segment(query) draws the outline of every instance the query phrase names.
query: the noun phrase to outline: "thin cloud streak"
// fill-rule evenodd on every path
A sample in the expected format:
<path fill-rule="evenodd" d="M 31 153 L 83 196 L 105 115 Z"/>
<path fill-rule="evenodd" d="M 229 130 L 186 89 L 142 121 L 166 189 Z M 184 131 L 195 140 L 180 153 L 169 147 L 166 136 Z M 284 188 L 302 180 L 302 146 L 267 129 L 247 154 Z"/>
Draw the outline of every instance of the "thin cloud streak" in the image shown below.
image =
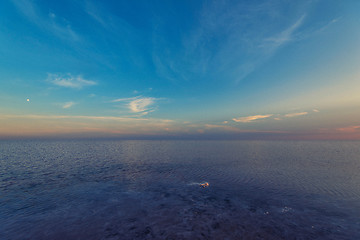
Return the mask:
<path fill-rule="evenodd" d="M 224 75 L 232 81 L 237 83 L 253 72 L 261 65 L 272 57 L 280 47 L 293 40 L 298 39 L 297 30 L 303 25 L 307 10 L 303 7 L 308 3 L 299 3 L 299 8 L 302 8 L 304 13 L 287 26 L 278 18 L 274 18 L 271 13 L 273 11 L 279 11 L 277 2 L 271 1 L 266 1 L 262 3 L 253 1 L 236 3 L 225 1 L 212 1 L 205 5 L 200 13 L 199 24 L 194 26 L 193 30 L 185 34 L 182 39 L 181 51 L 164 51 L 168 46 L 166 37 L 159 33 L 162 26 L 161 22 L 154 28 L 153 37 L 153 46 L 152 59 L 158 75 L 173 82 L 184 81 L 190 80 L 194 78 L 202 80 L 212 78 L 216 79 L 225 77 Z M 270 19 L 266 22 L 259 25 L 259 19 Z M 174 55 L 178 61 L 173 61 Z"/>
<path fill-rule="evenodd" d="M 309 114 L 308 112 L 299 112 L 295 113 L 290 113 L 282 115 L 280 114 L 275 114 L 257 115 L 249 116 L 245 117 L 233 118 L 232 120 L 236 122 L 248 123 L 249 122 L 255 121 L 261 119 L 267 119 L 271 117 L 272 116 L 274 116 L 273 120 L 274 120 L 278 121 L 283 119 L 280 117 L 284 117 L 289 118 L 301 116 Z M 317 113 L 320 112 L 320 111 L 316 109 L 314 109 L 311 111 Z M 222 123 L 227 123 L 227 121 L 226 121 Z"/>
<path fill-rule="evenodd" d="M 13 3 L 20 12 L 29 20 L 35 24 L 41 29 L 44 29 L 52 33 L 58 37 L 64 40 L 69 41 L 69 40 L 74 41 L 79 41 L 80 37 L 71 27 L 67 20 L 63 23 L 59 23 L 55 14 L 53 13 L 47 14 L 46 17 L 42 16 L 38 11 L 36 4 L 31 1 L 27 0 L 12 0 Z M 59 18 L 62 19 L 64 18 Z"/>
<path fill-rule="evenodd" d="M 252 61 L 241 64 L 238 68 L 239 72 L 238 77 L 235 82 L 238 83 L 249 75 L 253 72 L 260 66 L 270 59 L 274 55 L 275 55 L 279 48 L 290 42 L 294 39 L 294 35 L 296 31 L 303 23 L 305 17 L 305 13 L 293 24 L 288 28 L 284 30 L 280 33 L 272 37 L 267 38 L 260 40 L 259 49 L 262 49 L 263 51 L 259 53 L 259 57 L 255 57 Z"/>
<path fill-rule="evenodd" d="M 121 98 L 112 100 L 111 102 L 117 102 L 130 101 L 140 98 L 138 97 L 132 97 L 130 98 Z"/>
<path fill-rule="evenodd" d="M 261 119 L 263 119 L 271 117 L 274 114 L 268 114 L 266 115 L 258 115 L 243 117 L 235 118 L 231 119 L 236 122 L 246 123 Z"/>
<path fill-rule="evenodd" d="M 235 82 L 237 83 L 241 81 L 241 80 L 245 78 L 253 72 L 260 66 L 270 59 L 281 47 L 295 39 L 294 35 L 297 29 L 302 25 L 306 15 L 304 14 L 293 24 L 289 27 L 278 34 L 272 37 L 267 38 L 260 40 L 259 49 L 262 49 L 262 52 L 260 52 L 258 57 L 255 57 L 252 61 L 241 64 L 238 68 L 239 72 L 238 77 Z"/>
<path fill-rule="evenodd" d="M 297 113 L 293 113 L 285 114 L 284 117 L 288 117 L 288 118 L 301 116 L 306 115 L 309 113 L 307 112 L 301 112 Z"/>
<path fill-rule="evenodd" d="M 141 118 L 122 117 L 106 116 L 83 116 L 79 115 L 75 116 L 65 115 L 33 115 L 29 114 L 31 115 L 4 115 L 0 117 L 0 118 L 5 119 L 13 119 L 11 118 L 20 119 L 18 118 L 25 119 L 74 119 L 95 120 L 101 120 L 108 121 L 106 120 L 117 121 L 148 121 L 153 120 L 155 119 Z M 161 119 L 156 119 L 157 121 L 166 122 L 170 122 L 173 120 Z"/>
<path fill-rule="evenodd" d="M 276 36 L 271 38 L 265 39 L 265 41 L 268 41 L 272 43 L 273 52 L 275 50 L 282 45 L 283 45 L 292 40 L 293 40 L 293 35 L 296 30 L 302 25 L 305 18 L 305 14 L 299 18 L 295 23 L 285 30 Z"/>
<path fill-rule="evenodd" d="M 141 135 L 143 136 L 149 134 L 156 135 L 160 133 L 163 133 L 165 128 L 170 128 L 177 125 L 176 121 L 165 119 L 136 118 L 108 116 L 85 116 L 79 115 L 75 116 L 63 115 L 40 115 L 32 114 L 20 115 L 0 115 L 0 137 L 23 136 L 82 136 L 82 134 L 89 136 L 109 136 L 113 134 L 117 136 L 132 136 Z"/>
<path fill-rule="evenodd" d="M 356 132 L 360 132 L 360 125 L 358 126 L 351 126 L 340 128 L 335 129 L 338 131 L 345 132 L 351 132 L 349 133 Z"/>
<path fill-rule="evenodd" d="M 92 86 L 98 84 L 94 81 L 88 80 L 82 79 L 84 78 L 80 75 L 79 75 L 75 77 L 70 74 L 67 74 L 67 76 L 61 76 L 57 74 L 48 74 L 48 78 L 47 80 L 55 85 L 63 87 L 78 89 L 80 89 L 87 86 Z"/>
<path fill-rule="evenodd" d="M 74 105 L 76 104 L 73 102 L 66 102 L 62 107 L 62 108 L 67 109 L 73 106 Z"/>

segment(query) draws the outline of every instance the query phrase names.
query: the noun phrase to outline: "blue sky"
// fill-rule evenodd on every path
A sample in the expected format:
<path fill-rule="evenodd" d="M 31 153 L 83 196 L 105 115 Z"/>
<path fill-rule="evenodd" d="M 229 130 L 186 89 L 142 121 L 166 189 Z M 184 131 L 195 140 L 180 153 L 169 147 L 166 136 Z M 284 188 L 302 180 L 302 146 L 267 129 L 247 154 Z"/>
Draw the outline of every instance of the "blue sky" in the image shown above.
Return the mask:
<path fill-rule="evenodd" d="M 285 1 L 281 0 L 257 1 L 55 1 L 4 0 L 0 5 L 0 137 L 58 136 L 125 137 L 159 137 L 163 136 L 211 138 L 285 138 L 356 139 L 360 137 L 360 13 L 360 1 L 321 0 Z"/>

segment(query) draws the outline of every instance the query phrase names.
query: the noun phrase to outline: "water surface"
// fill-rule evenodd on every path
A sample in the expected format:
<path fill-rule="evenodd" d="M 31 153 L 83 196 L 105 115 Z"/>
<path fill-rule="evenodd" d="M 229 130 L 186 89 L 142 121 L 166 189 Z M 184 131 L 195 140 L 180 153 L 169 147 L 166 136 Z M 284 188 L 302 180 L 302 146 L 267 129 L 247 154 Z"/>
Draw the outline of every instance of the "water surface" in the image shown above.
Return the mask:
<path fill-rule="evenodd" d="M 278 141 L 117 141 L 107 140 L 37 141 L 24 140 L 20 141 L 0 141 L 0 239 L 360 239 L 360 141 L 296 141 L 292 142 Z M 206 181 L 211 185 L 207 188 L 202 188 L 197 185 Z"/>

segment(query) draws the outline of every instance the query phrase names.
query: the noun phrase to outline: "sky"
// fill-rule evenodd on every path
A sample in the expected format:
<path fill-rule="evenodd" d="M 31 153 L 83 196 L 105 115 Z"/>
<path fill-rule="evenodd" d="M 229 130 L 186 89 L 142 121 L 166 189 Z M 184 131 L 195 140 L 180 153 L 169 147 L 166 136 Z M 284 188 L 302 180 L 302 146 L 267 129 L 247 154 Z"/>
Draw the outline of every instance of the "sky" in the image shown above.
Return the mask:
<path fill-rule="evenodd" d="M 179 1 L 109 1 L 81 0 L 77 1 L 33 0 L 5 0 L 0 2 L 0 138 L 30 138 L 34 137 L 67 138 L 223 139 L 360 139 L 360 0 L 297 0 Z"/>

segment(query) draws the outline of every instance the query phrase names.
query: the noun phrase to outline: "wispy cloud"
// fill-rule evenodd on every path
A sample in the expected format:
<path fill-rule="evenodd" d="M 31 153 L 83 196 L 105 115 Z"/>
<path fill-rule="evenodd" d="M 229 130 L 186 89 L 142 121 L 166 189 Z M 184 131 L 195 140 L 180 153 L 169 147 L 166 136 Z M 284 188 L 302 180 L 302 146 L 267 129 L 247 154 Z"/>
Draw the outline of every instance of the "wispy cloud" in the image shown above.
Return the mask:
<path fill-rule="evenodd" d="M 63 104 L 62 108 L 66 109 L 71 107 L 76 104 L 73 102 L 65 102 L 67 103 Z"/>
<path fill-rule="evenodd" d="M 338 131 L 345 132 L 351 132 L 349 133 L 354 132 L 360 132 L 360 125 L 356 125 L 358 126 L 351 126 L 340 128 L 335 129 Z"/>
<path fill-rule="evenodd" d="M 275 114 L 257 115 L 249 116 L 245 117 L 233 118 L 232 120 L 236 122 L 248 123 L 249 122 L 256 121 L 256 120 L 269 118 L 272 116 L 274 116 L 273 120 L 279 121 L 282 120 L 283 117 L 287 118 L 291 118 L 306 115 L 310 113 L 308 112 L 297 112 L 295 113 L 279 114 Z M 312 111 L 317 113 L 320 110 L 314 109 Z M 226 121 L 222 123 L 227 123 Z"/>
<path fill-rule="evenodd" d="M 121 98 L 112 100 L 111 102 L 127 102 L 140 98 L 138 97 L 131 97 L 129 98 Z"/>
<path fill-rule="evenodd" d="M 19 10 L 28 18 L 33 20 L 34 21 L 38 21 L 38 17 L 37 12 L 34 5 L 31 1 L 27 0 L 12 0 L 12 1 Z"/>
<path fill-rule="evenodd" d="M 259 43 L 258 50 L 252 50 L 258 53 L 254 56 L 249 56 L 249 59 L 245 62 L 239 64 L 237 68 L 238 72 L 237 73 L 236 83 L 240 82 L 241 80 L 245 78 L 263 64 L 267 61 L 273 56 L 274 56 L 279 49 L 286 44 L 294 40 L 296 40 L 295 36 L 296 34 L 296 30 L 302 25 L 306 15 L 304 14 L 294 23 L 284 30 L 279 33 L 276 33 L 272 36 L 261 39 L 257 38 L 255 42 Z"/>
<path fill-rule="evenodd" d="M 129 103 L 129 108 L 131 111 L 136 113 L 143 112 L 151 110 L 150 106 L 154 104 L 155 100 L 155 98 L 148 97 L 146 98 L 141 98 L 133 100 Z"/>
<path fill-rule="evenodd" d="M 139 116 L 142 116 L 154 111 L 156 108 L 155 104 L 159 99 L 160 98 L 149 97 L 138 96 L 134 97 L 126 98 L 121 98 L 110 101 L 113 102 L 125 102 L 126 106 L 132 113 L 137 113 L 141 115 Z"/>
<path fill-rule="evenodd" d="M 88 1 L 86 1 L 85 4 L 85 9 L 86 13 L 90 16 L 96 21 L 102 25 L 103 27 L 107 27 L 106 20 L 103 19 L 102 16 L 100 16 L 99 6 L 95 6 L 92 2 Z"/>
<path fill-rule="evenodd" d="M 47 135 L 52 136 L 68 135 L 79 136 L 83 133 L 93 136 L 121 136 L 128 134 L 133 136 L 140 135 L 144 136 L 148 134 L 152 134 L 163 133 L 165 128 L 171 128 L 177 124 L 175 121 L 164 119 L 146 118 L 128 117 L 106 116 L 86 116 L 78 115 L 74 116 L 66 115 L 39 115 L 35 114 L 31 115 L 26 115 L 20 114 L 18 115 L 0 115 L 0 138 L 3 136 L 43 136 Z M 97 133 L 96 135 L 92 134 Z"/>
<path fill-rule="evenodd" d="M 50 13 L 42 14 L 36 5 L 33 1 L 25 0 L 11 0 L 17 8 L 27 19 L 35 24 L 40 28 L 50 32 L 60 38 L 67 41 L 71 40 L 72 41 L 76 41 L 80 40 L 80 36 L 74 31 L 68 21 L 63 18 L 58 19 L 55 13 Z"/>
<path fill-rule="evenodd" d="M 272 49 L 271 50 L 273 51 L 280 47 L 281 46 L 292 40 L 294 40 L 294 36 L 293 38 L 294 33 L 302 24 L 305 18 L 305 15 L 302 15 L 296 22 L 276 36 L 265 39 L 266 42 L 270 42 L 271 44 Z"/>
<path fill-rule="evenodd" d="M 320 33 L 326 30 L 332 26 L 332 25 L 336 23 L 343 18 L 341 17 L 337 17 L 339 18 L 335 18 L 331 20 L 325 25 L 316 31 L 316 32 Z"/>
<path fill-rule="evenodd" d="M 95 120 L 100 120 L 109 121 L 107 120 L 116 121 L 153 121 L 153 119 L 143 118 L 120 117 L 112 116 L 87 116 L 77 115 L 73 116 L 69 115 L 35 115 L 37 114 L 31 115 L 4 115 L 0 117 L 8 119 L 12 118 L 27 119 L 74 119 Z M 163 122 L 171 122 L 171 120 L 163 119 L 158 119 L 158 121 Z"/>
<path fill-rule="evenodd" d="M 73 88 L 80 89 L 86 86 L 90 86 L 98 84 L 96 82 L 89 80 L 85 80 L 81 75 L 75 76 L 77 77 L 70 75 L 72 74 L 68 74 L 65 76 L 61 76 L 57 74 L 48 74 L 48 81 L 58 86 L 70 88 Z"/>
<path fill-rule="evenodd" d="M 296 113 L 289 113 L 284 115 L 284 117 L 288 117 L 288 118 L 301 116 L 306 115 L 309 113 L 307 112 L 300 112 Z"/>
<path fill-rule="evenodd" d="M 239 1 L 235 3 L 228 1 L 213 1 L 205 6 L 200 16 L 199 27 L 185 39 L 185 53 L 189 55 L 195 61 L 192 65 L 196 67 L 198 71 L 205 73 L 211 71 L 212 75 L 218 78 L 217 73 L 221 74 L 222 78 L 226 75 L 235 82 L 239 82 L 253 72 L 272 57 L 280 47 L 297 39 L 299 34 L 298 30 L 303 24 L 305 19 L 309 1 L 303 1 L 296 4 L 296 11 L 284 12 L 277 1 L 268 0 L 270 1 Z M 299 12 L 304 13 L 299 16 Z"/>
<path fill-rule="evenodd" d="M 266 115 L 258 115 L 243 117 L 235 118 L 231 119 L 236 122 L 240 122 L 245 123 L 251 122 L 256 120 L 268 118 L 272 116 L 274 114 L 268 114 Z"/>
<path fill-rule="evenodd" d="M 194 24 L 189 32 L 184 32 L 180 42 L 169 41 L 162 31 L 166 26 L 163 21 L 155 22 L 152 37 L 152 59 L 158 75 L 174 83 L 193 79 L 206 82 L 210 80 L 225 79 L 233 83 L 237 83 L 249 76 L 270 59 L 284 46 L 293 42 L 302 40 L 313 35 L 316 30 L 309 30 L 309 26 L 305 24 L 307 19 L 311 17 L 311 9 L 315 2 L 310 0 L 298 1 L 292 4 L 292 8 L 288 9 L 282 7 L 278 0 L 258 1 L 228 1 L 209 1 L 203 8 L 199 14 L 198 24 Z M 179 44 L 176 49 L 172 46 Z"/>

